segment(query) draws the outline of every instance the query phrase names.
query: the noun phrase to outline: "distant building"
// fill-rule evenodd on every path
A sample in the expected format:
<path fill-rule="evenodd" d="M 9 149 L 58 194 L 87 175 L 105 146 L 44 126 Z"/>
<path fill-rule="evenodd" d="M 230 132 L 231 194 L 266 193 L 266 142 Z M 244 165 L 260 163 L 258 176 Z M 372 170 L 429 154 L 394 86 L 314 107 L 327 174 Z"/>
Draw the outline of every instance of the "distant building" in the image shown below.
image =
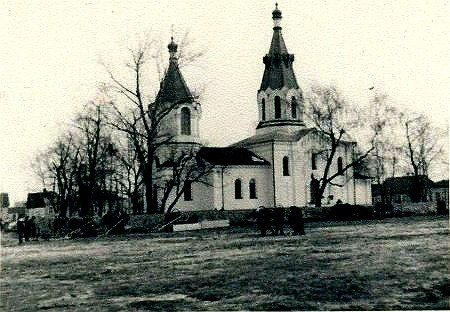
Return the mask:
<path fill-rule="evenodd" d="M 8 208 L 10 206 L 9 197 L 8 193 L 0 193 L 0 208 Z"/>
<path fill-rule="evenodd" d="M 442 180 L 435 183 L 434 184 L 431 190 L 432 196 L 433 201 L 437 202 L 441 201 L 445 201 L 447 208 L 449 204 L 449 180 Z"/>
<path fill-rule="evenodd" d="M 53 192 L 49 192 L 44 189 L 43 192 L 29 193 L 27 197 L 26 208 L 26 215 L 40 217 L 52 217 L 54 214 L 53 200 L 56 198 L 56 194 Z"/>
<path fill-rule="evenodd" d="M 386 201 L 393 204 L 412 203 L 412 193 L 418 191 L 414 188 L 415 176 L 403 176 L 399 177 L 389 178 L 381 185 L 376 184 L 372 185 L 372 196 L 374 204 L 382 201 L 382 191 L 384 187 Z M 448 180 L 443 180 L 435 183 L 426 176 L 419 176 L 419 182 L 421 186 L 421 193 L 422 191 L 421 201 L 424 202 L 437 201 L 441 199 L 446 201 L 448 205 L 448 186 L 449 188 Z"/>

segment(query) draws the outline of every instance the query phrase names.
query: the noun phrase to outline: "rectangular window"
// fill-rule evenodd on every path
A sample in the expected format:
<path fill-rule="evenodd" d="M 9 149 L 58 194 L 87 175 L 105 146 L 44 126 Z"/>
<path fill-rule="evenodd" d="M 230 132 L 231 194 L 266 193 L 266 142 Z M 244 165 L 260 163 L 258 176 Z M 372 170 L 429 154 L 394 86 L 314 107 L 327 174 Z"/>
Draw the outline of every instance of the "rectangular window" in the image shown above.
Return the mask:
<path fill-rule="evenodd" d="M 191 181 L 185 181 L 184 186 L 184 200 L 187 201 L 192 201 L 192 185 Z"/>
<path fill-rule="evenodd" d="M 275 118 L 277 119 L 281 118 L 281 100 L 279 96 L 276 96 L 274 102 Z"/>
<path fill-rule="evenodd" d="M 235 182 L 235 199 L 242 199 L 242 183 L 240 179 L 236 179 Z"/>
<path fill-rule="evenodd" d="M 289 159 L 286 155 L 286 157 L 283 157 L 282 163 L 283 169 L 283 176 L 288 176 L 290 175 L 289 170 Z"/>
<path fill-rule="evenodd" d="M 311 159 L 312 165 L 312 170 L 316 170 L 317 168 L 317 153 L 312 153 Z"/>
<path fill-rule="evenodd" d="M 253 180 L 250 180 L 249 187 L 249 193 L 250 199 L 255 199 L 257 198 L 256 193 L 256 184 L 255 180 L 251 179 Z"/>

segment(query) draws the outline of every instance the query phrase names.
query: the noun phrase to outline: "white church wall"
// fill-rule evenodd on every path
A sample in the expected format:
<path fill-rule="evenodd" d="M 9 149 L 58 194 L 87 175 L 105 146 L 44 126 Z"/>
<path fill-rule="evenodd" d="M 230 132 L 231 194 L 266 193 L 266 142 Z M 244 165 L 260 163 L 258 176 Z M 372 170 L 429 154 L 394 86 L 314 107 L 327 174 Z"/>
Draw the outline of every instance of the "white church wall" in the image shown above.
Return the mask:
<path fill-rule="evenodd" d="M 293 143 L 293 156 L 294 154 L 293 163 L 293 179 L 295 192 L 296 196 L 294 205 L 299 207 L 306 206 L 308 198 L 307 192 L 309 192 L 309 188 L 308 188 L 310 180 L 310 171 L 308 167 L 308 160 L 303 146 L 302 141 Z"/>
<path fill-rule="evenodd" d="M 271 207 L 273 195 L 271 184 L 271 168 L 268 166 L 263 167 L 249 166 L 234 166 L 225 168 L 224 175 L 224 210 L 256 209 L 260 206 Z M 235 199 L 235 182 L 238 178 L 241 180 L 242 199 Z M 249 183 L 251 179 L 254 179 L 256 183 L 256 199 L 251 199 L 249 192 Z"/>
<path fill-rule="evenodd" d="M 248 148 L 259 156 L 260 156 L 270 162 L 274 162 L 273 169 L 271 167 L 268 177 L 267 175 L 269 189 L 266 189 L 272 193 L 273 193 L 273 176 L 275 179 L 275 203 L 271 199 L 270 204 L 271 206 L 275 205 L 279 206 L 288 207 L 294 205 L 300 206 L 302 204 L 302 200 L 298 198 L 298 189 L 296 189 L 297 183 L 301 183 L 304 179 L 301 175 L 301 171 L 297 170 L 302 166 L 302 160 L 293 150 L 293 143 L 289 142 L 265 142 L 267 143 L 252 146 Z M 283 158 L 288 156 L 289 162 L 289 176 L 283 176 Z"/>
<path fill-rule="evenodd" d="M 171 110 L 164 118 L 164 122 L 159 124 L 159 132 L 162 137 L 162 140 L 166 140 L 166 139 L 171 137 L 173 142 L 193 142 L 200 143 L 199 121 L 201 117 L 201 106 L 196 103 L 187 103 L 179 105 L 176 109 Z M 191 121 L 190 127 L 191 131 L 191 135 L 183 135 L 181 132 L 181 110 L 185 107 L 189 109 L 190 113 Z"/>
<path fill-rule="evenodd" d="M 361 205 L 372 205 L 372 198 L 371 183 L 370 179 L 357 179 L 356 178 L 355 183 L 356 204 Z"/>
<path fill-rule="evenodd" d="M 295 157 L 293 158 L 292 143 L 286 143 L 276 142 L 274 146 L 274 174 L 275 178 L 276 198 L 276 206 L 288 207 L 294 205 L 295 201 L 294 177 Z M 288 175 L 283 175 L 283 158 L 288 156 Z"/>
<path fill-rule="evenodd" d="M 262 92 L 259 92 L 257 96 L 258 110 L 258 120 L 263 120 L 262 109 L 262 100 L 264 99 L 265 102 L 264 107 L 265 114 L 265 118 L 264 120 L 268 119 L 268 105 L 269 101 L 267 96 L 265 92 L 261 91 Z"/>
<path fill-rule="evenodd" d="M 192 200 L 185 200 L 183 193 L 180 198 L 179 198 L 175 206 L 175 209 L 181 211 L 192 211 L 209 210 L 214 209 L 214 193 L 215 189 L 214 182 L 214 178 L 213 173 L 203 178 L 205 183 L 197 182 L 192 182 L 191 187 Z M 169 197 L 168 203 L 175 201 L 175 192 L 172 192 Z M 159 202 L 160 202 L 162 194 L 158 193 Z"/>
<path fill-rule="evenodd" d="M 222 177 L 224 174 L 224 169 L 223 167 L 221 168 L 217 168 L 212 174 L 214 188 L 213 186 L 213 201 L 212 203 L 213 209 L 220 210 L 221 210 L 224 205 L 222 196 L 223 192 L 222 187 L 223 183 L 222 182 Z"/>
<path fill-rule="evenodd" d="M 300 140 L 300 149 L 303 150 L 303 156 L 304 162 L 303 167 L 305 170 L 299 174 L 305 177 L 303 192 L 301 192 L 305 204 L 309 204 L 311 200 L 310 185 L 312 174 L 316 179 L 320 179 L 323 175 L 326 164 L 326 157 L 319 155 L 316 158 L 316 169 L 313 169 L 312 153 L 318 153 L 326 148 L 325 147 L 324 143 L 318 135 L 312 133 Z M 355 204 L 354 180 L 353 177 L 354 173 L 352 168 L 348 168 L 341 176 L 337 176 L 332 182 L 338 185 L 328 185 L 324 192 L 322 202 L 323 205 L 333 205 L 339 200 L 345 203 Z M 352 151 L 351 144 L 338 146 L 333 162 L 330 167 L 328 176 L 334 175 L 338 169 L 337 161 L 340 156 L 343 162 L 343 168 L 352 160 Z"/>
<path fill-rule="evenodd" d="M 288 89 L 286 97 L 286 101 L 288 101 L 288 105 L 287 106 L 291 111 L 287 113 L 288 120 L 289 119 L 294 119 L 303 120 L 304 106 L 301 100 L 300 92 L 302 92 L 298 89 Z M 295 97 L 297 102 L 297 116 L 296 118 L 292 118 L 292 110 L 291 101 L 292 97 Z"/>
<path fill-rule="evenodd" d="M 297 142 L 268 142 L 256 145 L 250 146 L 249 149 L 256 154 L 264 158 L 270 162 L 274 161 L 274 167 L 276 190 L 276 204 L 280 206 L 305 206 L 309 204 L 311 200 L 310 188 L 311 174 L 318 179 L 323 175 L 326 159 L 322 157 L 318 157 L 316 161 L 316 169 L 312 169 L 312 153 L 317 152 L 324 149 L 323 144 L 319 142 L 318 136 L 311 133 Z M 353 170 L 350 168 L 344 172 L 342 176 L 336 177 L 333 181 L 336 186 L 330 185 L 325 189 L 323 203 L 325 205 L 334 205 L 339 199 L 344 203 L 356 204 L 356 198 L 353 177 Z M 338 157 L 342 157 L 344 167 L 352 160 L 351 145 L 344 145 L 338 148 L 334 161 L 330 167 L 329 176 L 336 173 L 338 169 L 337 162 Z M 289 157 L 289 162 L 290 176 L 283 176 L 283 157 Z M 272 171 L 268 180 L 272 184 Z M 274 151 L 274 157 L 272 160 L 272 151 Z M 270 185 L 270 191 L 272 191 L 272 185 Z"/>

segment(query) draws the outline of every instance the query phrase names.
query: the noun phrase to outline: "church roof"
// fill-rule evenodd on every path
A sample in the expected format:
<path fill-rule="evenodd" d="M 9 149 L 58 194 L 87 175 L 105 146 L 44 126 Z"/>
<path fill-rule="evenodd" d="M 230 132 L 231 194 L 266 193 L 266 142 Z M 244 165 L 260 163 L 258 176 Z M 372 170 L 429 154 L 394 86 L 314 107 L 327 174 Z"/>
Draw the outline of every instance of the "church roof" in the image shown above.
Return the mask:
<path fill-rule="evenodd" d="M 202 147 L 199 151 L 197 155 L 207 161 L 213 165 L 270 165 L 270 163 L 261 157 L 248 150 L 244 148 L 228 147 Z"/>
<path fill-rule="evenodd" d="M 170 62 L 169 67 L 167 71 L 164 79 L 162 83 L 161 82 L 161 87 L 155 100 L 160 103 L 170 102 L 185 101 L 192 101 L 193 97 L 179 69 L 178 65 L 174 62 Z"/>
<path fill-rule="evenodd" d="M 270 132 L 268 133 L 258 134 L 233 144 L 230 146 L 237 147 L 242 147 L 268 142 L 294 142 L 298 141 L 306 135 L 316 130 L 313 128 L 306 128 L 302 129 L 293 131 L 289 129 L 279 129 L 276 131 Z"/>
<path fill-rule="evenodd" d="M 269 88 L 273 89 L 280 89 L 285 86 L 289 88 L 299 88 L 293 69 L 292 64 L 294 60 L 294 54 L 289 54 L 281 32 L 281 27 L 276 25 L 273 29 L 273 34 L 270 48 L 268 53 L 263 58 L 263 62 L 265 65 L 265 69 L 261 83 L 260 90 L 265 90 Z M 278 11 L 280 15 L 273 15 L 275 19 L 281 20 L 281 11 L 277 9 L 273 12 Z"/>
<path fill-rule="evenodd" d="M 177 59 L 175 55 L 177 49 L 177 45 L 173 41 L 173 37 L 171 42 L 168 46 L 171 55 L 169 65 L 159 91 L 156 98 L 156 102 L 161 103 L 170 102 L 172 103 L 177 102 L 185 102 L 192 101 L 193 97 L 180 71 Z"/>

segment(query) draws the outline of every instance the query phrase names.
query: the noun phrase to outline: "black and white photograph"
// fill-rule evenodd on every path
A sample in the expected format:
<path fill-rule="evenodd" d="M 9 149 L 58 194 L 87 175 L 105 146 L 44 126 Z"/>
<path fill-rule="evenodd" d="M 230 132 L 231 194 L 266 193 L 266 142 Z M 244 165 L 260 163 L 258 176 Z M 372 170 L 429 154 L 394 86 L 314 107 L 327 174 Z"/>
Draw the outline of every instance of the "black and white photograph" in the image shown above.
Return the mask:
<path fill-rule="evenodd" d="M 0 287 L 0 311 L 347 311 L 450 310 L 449 177 L 450 1 L 364 0 L 272 0 L 227 1 L 163 0 L 0 0 Z"/>

